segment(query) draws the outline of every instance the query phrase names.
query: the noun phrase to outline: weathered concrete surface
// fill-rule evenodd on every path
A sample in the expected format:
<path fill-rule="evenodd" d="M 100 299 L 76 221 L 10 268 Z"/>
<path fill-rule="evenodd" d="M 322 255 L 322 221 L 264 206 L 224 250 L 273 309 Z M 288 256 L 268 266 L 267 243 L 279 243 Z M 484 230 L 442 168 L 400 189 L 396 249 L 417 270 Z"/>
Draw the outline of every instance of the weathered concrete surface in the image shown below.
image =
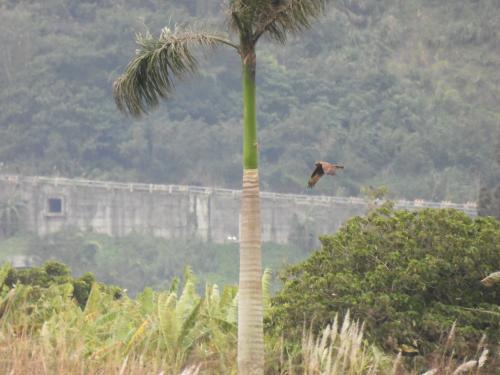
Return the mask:
<path fill-rule="evenodd" d="M 167 238 L 193 238 L 220 243 L 238 240 L 239 226 L 240 192 L 236 190 L 170 185 L 136 184 L 57 178 L 9 176 L 0 176 L 0 200 L 14 197 L 25 202 L 24 218 L 27 228 L 42 236 L 68 227 L 116 236 L 123 236 L 133 231 Z M 301 241 L 313 245 L 320 234 L 333 233 L 350 217 L 364 213 L 367 209 L 366 202 L 359 198 L 295 195 L 268 193 L 262 192 L 261 197 L 262 241 L 284 244 L 294 241 Z M 400 201 L 395 204 L 406 208 L 431 207 L 456 207 L 475 217 L 476 209 L 475 204 L 457 205 L 446 202 L 439 203 L 418 201 L 409 202 Z M 52 199 L 61 204 L 61 212 L 55 212 L 48 201 Z"/>

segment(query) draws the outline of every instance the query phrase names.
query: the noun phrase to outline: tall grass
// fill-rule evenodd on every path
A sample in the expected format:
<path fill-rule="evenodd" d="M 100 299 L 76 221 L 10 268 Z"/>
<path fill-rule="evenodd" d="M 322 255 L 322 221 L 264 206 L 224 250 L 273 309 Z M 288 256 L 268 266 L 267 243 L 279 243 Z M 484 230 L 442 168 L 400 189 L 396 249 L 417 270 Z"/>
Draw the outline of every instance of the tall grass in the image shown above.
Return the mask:
<path fill-rule="evenodd" d="M 293 375 L 466 375 L 495 374 L 500 373 L 500 368 L 494 371 L 495 363 L 488 365 L 490 351 L 484 346 L 484 339 L 479 342 L 475 358 L 458 360 L 454 352 L 455 324 L 451 327 L 450 331 L 438 352 L 423 358 L 424 362 L 419 365 L 419 369 L 413 369 L 409 361 L 403 357 L 401 353 L 394 355 L 383 353 L 364 339 L 364 325 L 357 321 L 353 321 L 348 312 L 341 323 L 336 315 L 333 323 L 325 328 L 316 337 L 311 330 L 304 331 L 299 352 L 296 354 L 279 356 L 279 366 L 275 366 L 268 374 Z"/>
<path fill-rule="evenodd" d="M 115 301 L 112 296 L 101 292 L 97 284 L 92 289 L 83 311 L 71 298 L 71 284 L 53 285 L 42 293 L 36 288 L 20 285 L 8 292 L 0 305 L 0 373 L 13 374 L 160 374 L 177 374 L 189 366 L 199 365 L 199 374 L 231 374 L 236 357 L 236 288 L 225 288 L 221 294 L 216 286 L 208 287 L 203 298 L 196 293 L 193 276 L 188 272 L 182 292 L 175 286 L 168 292 L 157 292 L 147 289 L 134 300 L 127 298 Z"/>
<path fill-rule="evenodd" d="M 311 332 L 303 335 L 302 345 L 303 371 L 303 375 L 359 375 L 364 374 L 368 375 L 383 374 L 387 374 L 388 366 L 388 358 L 386 358 L 373 346 L 367 344 L 363 339 L 363 325 L 358 322 L 351 320 L 348 312 L 339 328 L 338 314 L 336 315 L 333 324 L 326 327 L 316 339 Z"/>
<path fill-rule="evenodd" d="M 127 375 L 151 374 L 158 375 L 236 375 L 236 325 L 237 291 L 234 286 L 219 291 L 218 286 L 206 286 L 203 298 L 197 294 L 193 275 L 187 270 L 183 287 L 176 283 L 166 292 L 156 292 L 147 288 L 133 300 L 127 297 L 117 300 L 94 284 L 83 311 L 72 298 L 72 284 L 53 285 L 45 289 L 23 285 L 1 290 L 0 315 L 0 374 L 21 375 L 83 374 L 88 375 L 108 374 Z M 284 339 L 278 339 L 275 345 L 268 345 L 268 375 L 389 375 L 418 374 L 403 367 L 401 356 L 383 354 L 363 338 L 363 324 L 352 320 L 347 313 L 342 322 L 337 318 L 316 337 L 311 330 L 306 330 L 296 352 L 286 353 Z M 454 325 L 442 346 L 442 355 L 433 356 L 423 372 L 428 375 L 490 374 L 486 368 L 489 352 L 483 345 L 479 345 L 476 357 L 459 362 L 455 358 L 453 349 Z M 269 273 L 263 277 L 264 300 L 268 302 Z"/>
<path fill-rule="evenodd" d="M 466 359 L 460 362 L 455 357 L 453 347 L 453 343 L 455 335 L 456 321 L 452 326 L 443 346 L 441 355 L 435 357 L 434 361 L 431 362 L 431 368 L 422 375 L 448 375 L 471 374 L 479 375 L 483 369 L 485 374 L 492 373 L 493 369 L 485 369 L 488 358 L 489 350 L 484 346 L 485 336 L 478 344 L 476 353 L 477 359 Z"/>

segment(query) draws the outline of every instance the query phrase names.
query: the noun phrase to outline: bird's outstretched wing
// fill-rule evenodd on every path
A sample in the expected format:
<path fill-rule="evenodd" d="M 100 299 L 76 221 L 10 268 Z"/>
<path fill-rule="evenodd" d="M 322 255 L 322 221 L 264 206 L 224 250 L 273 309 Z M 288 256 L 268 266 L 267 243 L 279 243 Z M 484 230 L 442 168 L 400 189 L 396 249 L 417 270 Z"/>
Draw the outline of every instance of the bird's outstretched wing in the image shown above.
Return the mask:
<path fill-rule="evenodd" d="M 316 167 L 311 176 L 308 182 L 308 187 L 311 188 L 315 185 L 324 174 L 324 172 L 321 164 L 320 163 L 316 163 Z"/>
<path fill-rule="evenodd" d="M 333 176 L 337 175 L 336 174 L 337 169 L 344 169 L 344 166 L 340 164 L 331 163 L 325 162 L 321 162 L 322 167 L 325 174 Z"/>

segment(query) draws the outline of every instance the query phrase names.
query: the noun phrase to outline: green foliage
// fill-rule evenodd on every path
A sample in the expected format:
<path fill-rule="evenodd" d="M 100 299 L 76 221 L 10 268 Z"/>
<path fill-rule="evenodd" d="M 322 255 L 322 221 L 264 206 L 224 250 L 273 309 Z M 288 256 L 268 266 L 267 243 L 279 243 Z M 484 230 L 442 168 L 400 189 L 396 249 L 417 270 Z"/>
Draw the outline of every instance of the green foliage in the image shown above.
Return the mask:
<path fill-rule="evenodd" d="M 223 38 L 203 33 L 174 30 L 165 27 L 158 38 L 154 38 L 150 33 L 137 35 L 137 43 L 140 48 L 128 65 L 124 74 L 117 79 L 114 84 L 114 95 L 118 108 L 133 115 L 138 116 L 147 112 L 149 108 L 157 106 L 160 99 L 170 97 L 174 88 L 174 80 L 195 72 L 198 65 L 192 50 L 193 46 L 214 47 L 225 42 Z"/>
<path fill-rule="evenodd" d="M 0 241 L 0 263 L 15 255 L 27 256 L 37 264 L 54 259 L 67 264 L 75 275 L 84 278 L 87 271 L 92 272 L 96 279 L 107 284 L 119 285 L 128 290 L 129 295 L 134 295 L 148 286 L 157 289 L 167 288 L 170 279 L 182 276 L 182 269 L 187 265 L 191 266 L 202 284 L 206 282 L 222 285 L 234 284 L 238 283 L 238 243 L 217 244 L 200 242 L 193 240 L 169 240 L 145 235 L 133 234 L 120 238 L 113 238 L 109 236 L 72 230 L 67 230 L 42 237 L 21 233 L 16 236 Z M 263 246 L 263 266 L 277 272 L 286 265 L 302 260 L 310 253 L 305 247 L 294 245 L 280 245 L 266 242 Z M 82 280 L 78 287 L 89 289 L 84 285 L 91 285 L 94 280 Z M 271 287 L 273 292 L 280 285 L 274 277 Z"/>
<path fill-rule="evenodd" d="M 46 262 L 43 268 L 45 272 L 50 278 L 54 279 L 58 279 L 70 276 L 70 270 L 63 264 L 56 262 Z"/>
<path fill-rule="evenodd" d="M 12 270 L 9 264 L 5 264 L 0 269 L 0 331 L 4 348 L 0 353 L 0 360 L 6 372 L 15 367 L 19 373 L 37 373 L 41 362 L 48 373 L 81 373 L 87 371 L 98 373 L 157 374 L 162 372 L 178 374 L 182 368 L 202 364 L 201 374 L 235 374 L 236 345 L 237 289 L 234 285 L 221 290 L 215 285 L 206 284 L 202 297 L 196 291 L 196 281 L 191 270 L 185 269 L 183 282 L 174 279 L 170 288 L 158 293 L 147 287 L 132 300 L 127 295 L 119 299 L 114 298 L 110 287 L 94 282 L 93 275 L 87 274 L 72 283 L 50 282 L 48 286 L 17 284 L 15 288 L 9 288 L 3 283 Z M 283 337 L 266 336 L 268 374 L 296 373 L 313 374 L 323 373 L 328 374 L 389 374 L 391 368 L 396 369 L 398 361 L 363 340 L 363 325 L 345 316 L 342 325 L 336 318 L 315 338 L 312 331 L 304 332 L 301 342 L 291 351 L 284 352 L 284 348 L 294 348 L 293 342 L 283 342 Z M 448 369 L 450 374 L 460 364 L 450 355 L 428 365 L 426 367 Z M 84 305 L 75 300 L 76 281 L 91 285 Z M 67 275 L 67 268 L 60 264 L 51 263 L 42 269 L 58 270 L 56 278 Z M 262 280 L 264 295 L 268 295 L 269 272 L 266 272 Z M 455 329 L 453 328 L 445 344 L 445 350 L 451 350 Z M 406 374 L 401 367 L 397 373 Z M 265 303 L 266 313 L 271 312 Z M 479 363 L 484 364 L 484 359 L 479 359 Z"/>
<path fill-rule="evenodd" d="M 252 1 L 242 2 L 237 0 L 233 0 L 228 3 L 231 17 L 230 22 L 233 30 L 238 30 L 243 37 L 251 36 L 252 40 L 255 42 L 264 34 L 277 41 L 284 44 L 288 33 L 302 31 L 311 27 L 312 20 L 317 19 L 324 9 L 326 0 L 295 0 L 285 1 L 281 0 L 269 1 Z"/>
<path fill-rule="evenodd" d="M 322 247 L 304 262 L 288 268 L 283 274 L 284 287 L 273 300 L 272 318 L 267 323 L 287 336 L 298 335 L 304 320 L 319 328 L 330 322 L 336 312 L 346 312 L 349 308 L 354 317 L 365 321 L 369 337 L 388 350 L 408 352 L 412 350 L 425 355 L 434 350 L 453 322 L 457 322 L 456 342 L 458 355 L 473 354 L 482 335 L 486 334 L 490 343 L 500 342 L 500 285 L 486 288 L 479 281 L 500 267 L 500 222 L 492 218 L 472 219 L 457 210 L 426 209 L 417 212 L 397 211 L 386 205 L 363 217 L 357 217 L 348 221 L 336 235 L 322 238 Z"/>
<path fill-rule="evenodd" d="M 54 261 L 47 261 L 42 267 L 38 267 L 23 269 L 14 269 L 7 263 L 1 268 L 0 275 L 0 291 L 6 293 L 10 290 L 22 286 L 28 287 L 27 292 L 30 298 L 39 298 L 40 294 L 43 294 L 43 290 L 58 286 L 67 286 L 69 295 L 76 300 L 79 306 L 83 309 L 86 305 L 93 285 L 97 285 L 95 278 L 91 273 L 86 273 L 78 279 L 74 279 L 71 275 L 70 269 L 64 264 Z M 115 286 L 109 286 L 101 285 L 101 289 L 106 293 L 116 299 L 122 298 L 122 290 Z"/>
<path fill-rule="evenodd" d="M 96 282 L 95 278 L 91 273 L 87 272 L 81 277 L 77 279 L 73 280 L 73 296 L 81 307 L 84 307 L 86 304 L 92 287 Z"/>
<path fill-rule="evenodd" d="M 498 135 L 499 60 L 495 54 L 500 33 L 497 0 L 400 2 L 390 0 L 334 1 L 349 6 L 343 13 L 329 7 L 321 21 L 299 39 L 291 37 L 287 46 L 277 49 L 270 43 L 260 43 L 258 53 L 259 68 L 257 77 L 262 189 L 277 191 L 303 193 L 312 163 L 319 158 L 343 161 L 347 169 L 341 178 L 318 184 L 317 193 L 357 195 L 363 185 L 386 186 L 394 196 L 436 200 L 475 201 L 478 185 L 498 173 L 491 154 Z M 221 21 L 219 1 L 131 1 L 98 3 L 72 0 L 49 0 L 41 2 L 0 1 L 0 40 L 4 53 L 0 54 L 0 162 L 5 163 L 2 172 L 44 174 L 238 187 L 241 183 L 240 145 L 241 89 L 237 55 L 220 48 L 211 58 L 211 64 L 200 64 L 198 76 L 178 86 L 170 109 L 152 114 L 145 123 L 136 124 L 116 112 L 111 86 L 133 49 L 133 34 L 162 29 L 170 16 L 180 24 L 193 22 L 198 15 L 208 24 Z"/>
<path fill-rule="evenodd" d="M 73 301 L 71 284 L 52 283 L 46 288 L 20 284 L 2 296 L 0 304 L 0 329 L 3 339 L 10 337 L 12 347 L 19 345 L 19 337 L 12 339 L 13 332 L 28 334 L 34 347 L 42 346 L 42 353 L 50 353 L 44 359 L 44 368 L 52 369 L 54 373 L 60 373 L 67 364 L 65 360 L 72 362 L 88 361 L 91 366 L 116 361 L 124 369 L 129 358 L 131 362 L 141 357 L 142 371 L 136 373 L 159 373 L 161 368 L 167 373 L 178 374 L 189 362 L 203 363 L 209 373 L 228 374 L 227 370 L 235 361 L 236 326 L 235 321 L 236 289 L 231 287 L 220 292 L 216 286 L 207 287 L 207 292 L 203 298 L 197 294 L 193 274 L 186 270 L 183 287 L 163 292 L 157 292 L 147 289 L 134 300 L 126 296 L 117 300 L 107 291 L 109 287 L 93 282 L 83 310 Z M 50 264 L 45 268 L 64 270 L 60 264 Z M 88 283 L 93 280 L 89 274 L 78 280 Z M 6 365 L 13 358 L 3 359 L 2 363 Z M 35 350 L 29 357 L 39 355 Z M 71 353 L 71 358 L 66 358 L 67 353 Z"/>

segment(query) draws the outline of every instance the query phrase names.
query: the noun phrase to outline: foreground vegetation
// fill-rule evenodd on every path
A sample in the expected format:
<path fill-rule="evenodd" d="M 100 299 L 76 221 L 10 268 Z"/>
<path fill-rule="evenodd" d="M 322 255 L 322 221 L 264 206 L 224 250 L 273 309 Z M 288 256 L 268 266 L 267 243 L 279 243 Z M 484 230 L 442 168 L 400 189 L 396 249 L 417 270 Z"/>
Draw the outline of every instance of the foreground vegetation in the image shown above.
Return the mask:
<path fill-rule="evenodd" d="M 471 218 L 460 211 L 427 209 L 415 212 L 393 210 L 389 203 L 363 217 L 357 217 L 348 221 L 336 235 L 322 238 L 322 247 L 307 260 L 287 269 L 283 276 L 284 286 L 273 300 L 273 314 L 269 324 L 287 336 L 301 336 L 300 324 L 305 318 L 319 329 L 329 323 L 336 312 L 350 310 L 353 316 L 364 321 L 370 338 L 387 351 L 404 353 L 413 356 L 424 356 L 438 349 L 442 338 L 453 322 L 457 322 L 455 337 L 457 355 L 470 358 L 486 334 L 486 341 L 496 346 L 500 343 L 500 286 L 491 284 L 491 289 L 480 283 L 482 279 L 500 268 L 500 221 L 490 218 Z"/>
<path fill-rule="evenodd" d="M 236 288 L 226 288 L 221 294 L 215 286 L 207 289 L 203 299 L 196 294 L 194 278 L 187 270 L 183 289 L 179 290 L 179 285 L 176 280 L 168 291 L 158 293 L 146 288 L 134 301 L 125 295 L 117 298 L 116 294 L 108 292 L 95 282 L 82 309 L 73 299 L 74 287 L 70 282 L 54 282 L 47 287 L 18 284 L 10 289 L 5 281 L 12 271 L 6 266 L 2 270 L 3 298 L 1 306 L 2 340 L 8 350 L 1 353 L 5 374 L 14 369 L 16 373 L 47 373 L 56 374 L 117 372 L 121 367 L 129 373 L 159 373 L 161 369 L 171 374 L 179 373 L 182 367 L 192 362 L 203 363 L 209 374 L 214 368 L 220 374 L 231 373 L 225 370 L 235 359 Z M 19 362 L 23 357 L 27 363 Z"/>
<path fill-rule="evenodd" d="M 500 283 L 496 283 L 499 268 L 500 222 L 492 218 L 470 218 L 456 210 L 395 211 L 387 204 L 364 217 L 354 218 L 347 222 L 336 235 L 322 238 L 323 246 L 307 260 L 288 268 L 283 274 L 284 286 L 275 296 L 271 295 L 271 276 L 267 271 L 263 279 L 266 331 L 266 374 L 344 375 L 379 374 L 498 374 L 500 331 Z M 190 270 L 186 270 L 182 283 L 177 279 L 155 291 L 147 287 L 133 299 L 121 288 L 99 284 L 90 273 L 73 279 L 66 266 L 49 261 L 41 268 L 16 270 L 5 264 L 0 270 L 0 372 L 16 374 L 57 374 L 62 373 L 109 374 L 178 374 L 184 370 L 202 374 L 236 374 L 236 326 L 237 288 L 229 285 L 221 289 L 212 283 L 199 284 Z M 129 254 L 124 245 L 125 257 L 139 256 L 139 252 Z M 148 254 L 147 245 L 143 243 L 144 255 Z"/>
<path fill-rule="evenodd" d="M 60 263 L 48 263 L 42 268 L 22 272 L 25 276 L 48 275 L 52 278 L 48 284 L 44 278 L 25 278 L 23 284 L 9 264 L 0 269 L 1 298 L 0 307 L 0 371 L 14 375 L 29 374 L 181 374 L 236 374 L 236 332 L 237 288 L 227 287 L 220 291 L 216 285 L 207 285 L 203 296 L 197 295 L 194 275 L 187 268 L 182 288 L 176 279 L 168 290 L 157 292 L 147 288 L 134 299 L 117 293 L 117 289 L 93 283 L 83 306 L 75 297 L 76 285 Z M 399 356 L 386 355 L 364 339 L 364 326 L 359 322 L 352 320 L 347 313 L 341 322 L 337 317 L 316 336 L 311 330 L 305 330 L 300 340 L 285 342 L 283 337 L 266 335 L 266 374 L 295 374 L 314 375 L 409 374 L 414 372 L 405 369 Z M 462 363 L 453 357 L 454 327 L 444 346 L 443 356 L 426 363 L 431 374 L 471 373 L 466 371 L 454 372 L 465 366 L 478 375 L 489 359 L 488 350 L 481 346 L 474 359 Z M 263 280 L 266 314 L 269 301 L 269 274 L 265 273 Z"/>

